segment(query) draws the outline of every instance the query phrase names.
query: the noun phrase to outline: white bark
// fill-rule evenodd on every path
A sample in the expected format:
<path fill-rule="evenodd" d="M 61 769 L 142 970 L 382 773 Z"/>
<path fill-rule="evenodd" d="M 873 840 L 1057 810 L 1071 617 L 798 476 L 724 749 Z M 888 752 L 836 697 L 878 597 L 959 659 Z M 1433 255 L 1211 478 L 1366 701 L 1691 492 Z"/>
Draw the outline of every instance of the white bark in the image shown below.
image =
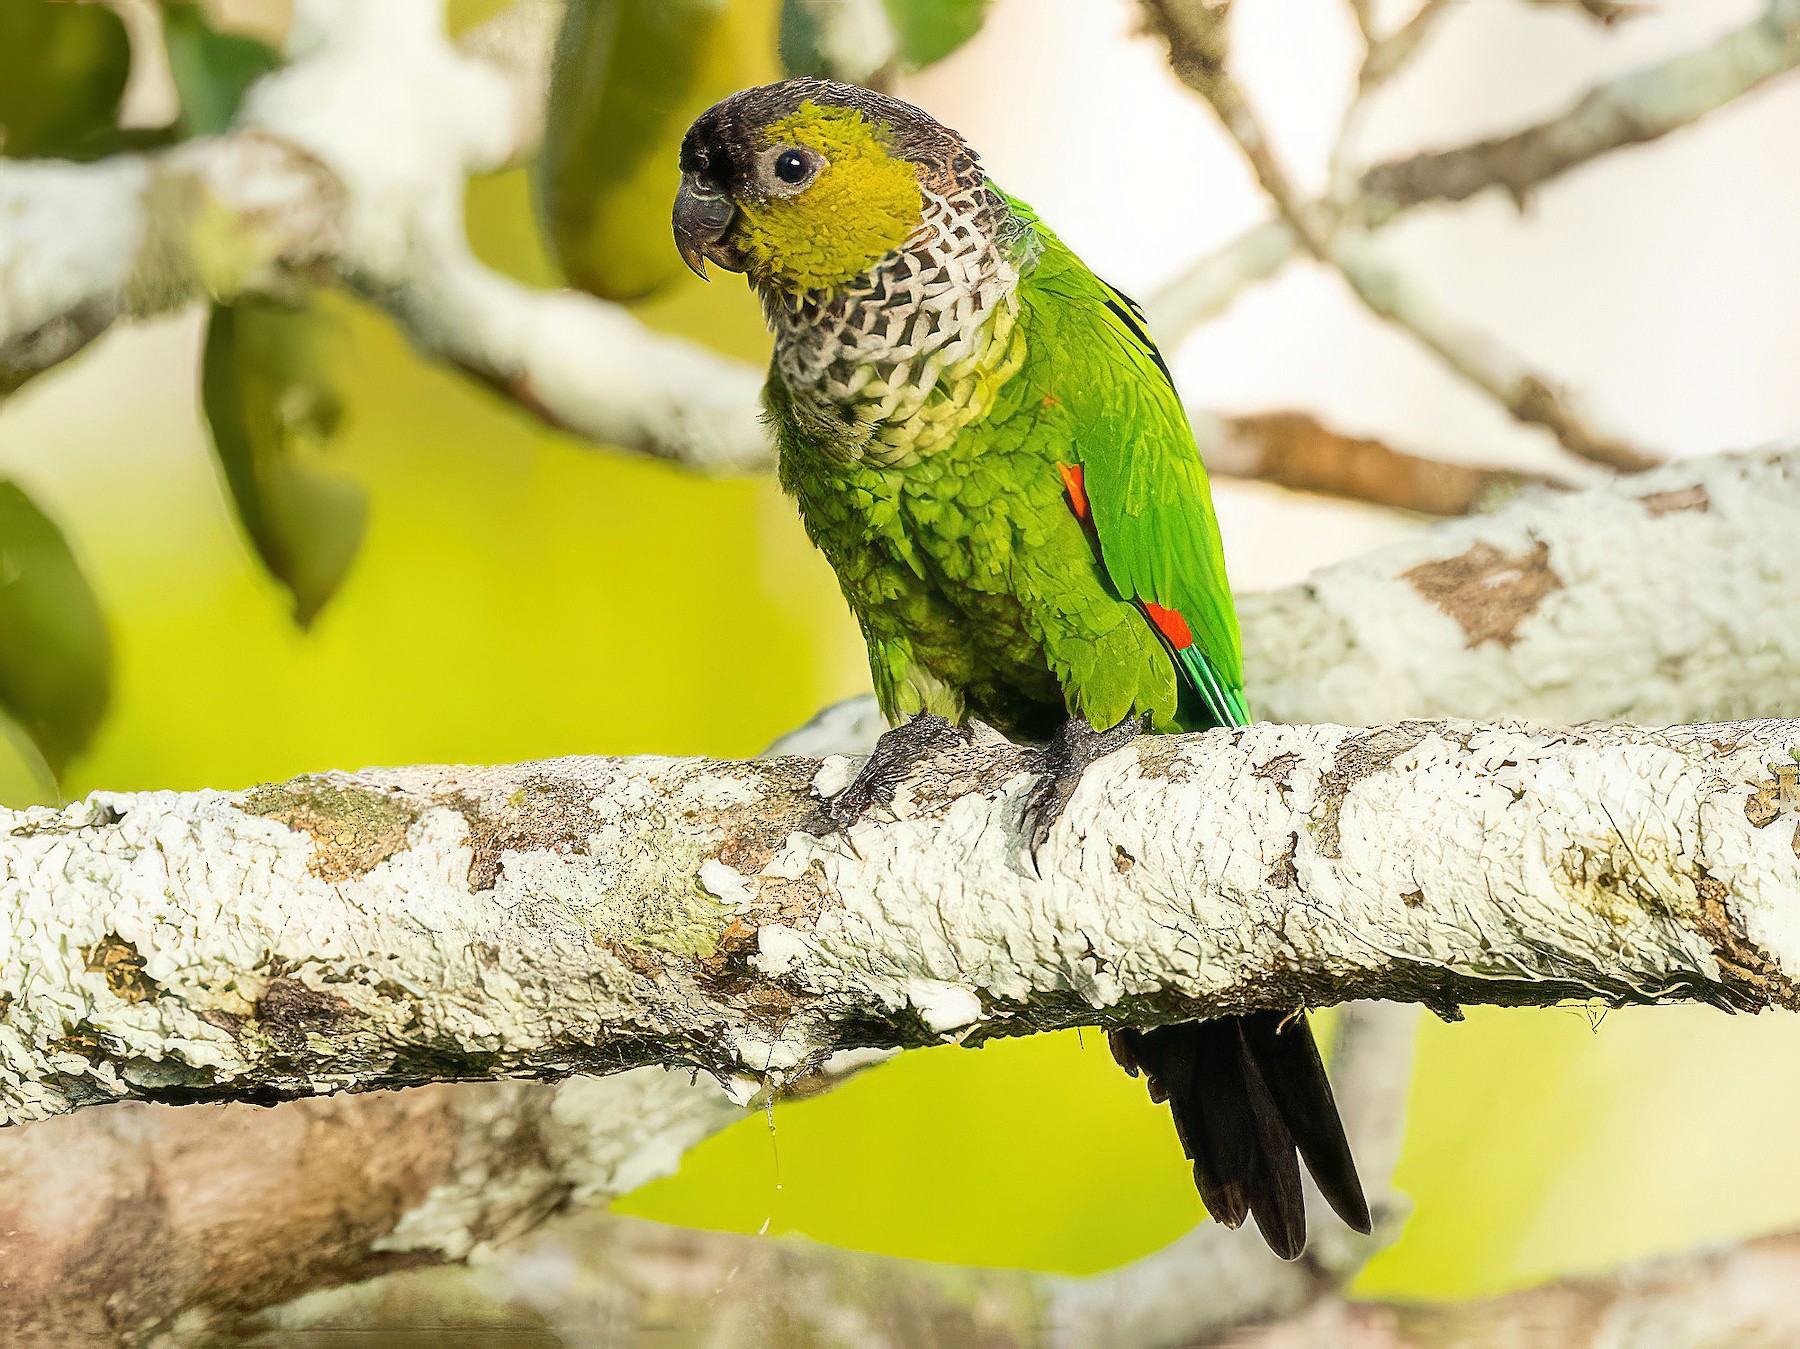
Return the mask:
<path fill-rule="evenodd" d="M 651 1063 L 690 1064 L 730 1080 L 746 1100 L 813 1070 L 835 1052 L 1373 997 L 1425 1003 L 1702 1000 L 1725 1007 L 1800 1006 L 1799 723 L 1744 723 L 1660 732 L 1621 728 L 1552 731 L 1446 722 L 1381 728 L 1277 727 L 1146 741 L 1094 767 L 1031 873 L 1016 827 L 1028 762 L 1009 746 L 980 742 L 911 782 L 896 820 L 867 820 L 833 841 L 804 834 L 813 779 L 842 781 L 841 761 L 566 760 L 512 768 L 374 770 L 237 793 L 100 794 L 62 811 L 23 811 L 8 820 L 0 930 L 0 984 L 13 998 L 0 1031 L 0 1102 L 13 1122 L 108 1099 L 269 1099 L 463 1076 L 598 1072 Z"/>
<path fill-rule="evenodd" d="M 1524 717 L 1550 724 L 1612 719 L 1653 725 L 1791 714 L 1800 707 L 1800 453 L 1717 456 L 1608 481 L 1583 492 L 1535 491 L 1489 515 L 1444 523 L 1370 554 L 1319 571 L 1304 585 L 1240 599 L 1249 690 L 1257 714 L 1284 722 L 1348 721 L 1371 725 L 1416 716 Z"/>

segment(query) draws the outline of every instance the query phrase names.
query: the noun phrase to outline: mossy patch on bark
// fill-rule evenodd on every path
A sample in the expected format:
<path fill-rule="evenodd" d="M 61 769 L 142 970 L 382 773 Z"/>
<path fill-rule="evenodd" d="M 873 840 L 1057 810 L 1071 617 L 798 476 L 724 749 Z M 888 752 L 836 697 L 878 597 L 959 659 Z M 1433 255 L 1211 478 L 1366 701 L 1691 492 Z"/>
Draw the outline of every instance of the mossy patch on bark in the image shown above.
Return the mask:
<path fill-rule="evenodd" d="M 362 876 L 406 848 L 409 831 L 419 812 L 402 797 L 366 787 L 335 784 L 327 780 L 299 778 L 287 783 L 256 787 L 243 795 L 238 806 L 247 813 L 275 820 L 312 838 L 313 852 L 307 868 L 322 881 L 337 882 Z"/>

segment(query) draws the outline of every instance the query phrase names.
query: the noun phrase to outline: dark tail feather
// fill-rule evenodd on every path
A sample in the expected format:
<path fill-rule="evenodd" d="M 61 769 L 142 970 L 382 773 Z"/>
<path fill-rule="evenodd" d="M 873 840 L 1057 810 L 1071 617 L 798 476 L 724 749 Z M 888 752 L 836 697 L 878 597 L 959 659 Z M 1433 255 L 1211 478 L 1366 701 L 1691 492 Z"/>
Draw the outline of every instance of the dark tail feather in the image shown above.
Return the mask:
<path fill-rule="evenodd" d="M 1287 1016 L 1266 1011 L 1238 1019 L 1252 1058 L 1260 1067 L 1285 1125 L 1325 1199 L 1347 1225 L 1365 1235 L 1372 1230 L 1371 1216 L 1331 1088 L 1313 1036 L 1303 1012 Z"/>
<path fill-rule="evenodd" d="M 1336 1212 L 1359 1231 L 1369 1231 L 1368 1210 L 1310 1029 L 1301 1014 L 1256 1013 L 1246 1017 L 1179 1024 L 1146 1031 L 1124 1030 L 1111 1036 L 1114 1054 L 1129 1071 L 1146 1073 L 1153 1099 L 1167 1100 L 1203 1201 L 1214 1219 L 1235 1228 L 1252 1214 L 1269 1247 L 1285 1260 L 1297 1258 L 1306 1244 L 1304 1209 L 1298 1162 L 1302 1157 Z"/>
<path fill-rule="evenodd" d="M 1169 1080 L 1168 1098 L 1178 1133 L 1189 1158 L 1193 1160 L 1195 1180 L 1210 1213 L 1228 1227 L 1238 1228 L 1255 1206 L 1259 1139 L 1235 1032 L 1223 1036 L 1215 1031 L 1222 1023 L 1200 1023 L 1194 1028 L 1202 1033 L 1166 1037 L 1174 1041 L 1177 1064 L 1185 1057 L 1189 1070 L 1184 1081 L 1179 1072 Z"/>
<path fill-rule="evenodd" d="M 1305 1209 L 1296 1146 L 1272 1092 L 1272 1084 L 1240 1034 L 1240 1051 L 1247 1094 L 1258 1135 L 1258 1164 L 1250 1202 L 1260 1232 L 1273 1251 L 1284 1260 L 1298 1259 L 1306 1245 Z"/>

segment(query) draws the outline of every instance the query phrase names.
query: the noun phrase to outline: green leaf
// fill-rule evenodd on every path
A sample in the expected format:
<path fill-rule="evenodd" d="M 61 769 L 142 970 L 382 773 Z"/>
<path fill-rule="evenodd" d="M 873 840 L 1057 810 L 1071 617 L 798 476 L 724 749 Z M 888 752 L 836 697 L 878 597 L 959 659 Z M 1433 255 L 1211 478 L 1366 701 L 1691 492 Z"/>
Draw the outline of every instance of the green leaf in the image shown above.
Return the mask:
<path fill-rule="evenodd" d="M 181 106 L 177 127 L 183 136 L 216 135 L 228 129 L 248 88 L 255 82 L 281 65 L 280 55 L 269 45 L 243 35 L 218 32 L 211 27 L 201 6 L 188 0 L 169 0 L 164 7 L 164 40 Z"/>
<path fill-rule="evenodd" d="M 916 70 L 943 59 L 975 35 L 983 23 L 989 0 L 885 0 L 885 5 L 895 29 L 899 62 L 903 69 Z"/>
<path fill-rule="evenodd" d="M 103 716 L 109 697 L 111 645 L 104 614 L 58 527 L 14 483 L 0 479 L 0 709 L 28 737 L 51 771 L 59 776 L 71 759 L 88 745 Z"/>
<path fill-rule="evenodd" d="M 570 0 L 555 54 L 544 143 L 533 170 L 537 207 L 552 253 L 570 282 L 603 298 L 626 301 L 645 298 L 683 272 L 670 238 L 669 210 L 679 184 L 678 143 L 692 119 L 722 96 L 757 81 L 766 64 L 773 13 L 766 0 Z"/>
<path fill-rule="evenodd" d="M 980 29 L 990 0 L 882 0 L 895 36 L 895 61 L 902 70 L 914 71 L 938 61 L 962 45 Z M 783 65 L 789 74 L 847 78 L 846 72 L 835 70 L 824 52 L 824 29 L 838 11 L 860 0 L 783 0 L 779 43 Z"/>
<path fill-rule="evenodd" d="M 116 128 L 119 104 L 130 70 L 130 47 L 126 31 L 116 12 L 97 4 L 50 3 L 46 0 L 0 0 L 0 152 L 10 157 L 85 157 L 98 141 Z"/>
<path fill-rule="evenodd" d="M 826 77 L 831 73 L 830 65 L 821 49 L 822 29 L 819 0 L 783 0 L 778 37 L 778 52 L 784 70 L 788 75 L 798 77 Z"/>
<path fill-rule="evenodd" d="M 326 357 L 333 334 L 326 318 L 309 303 L 290 307 L 261 299 L 213 306 L 203 358 L 202 402 L 226 485 L 251 544 L 271 574 L 292 593 L 296 623 L 308 627 L 342 584 L 359 550 L 367 522 L 367 495 L 353 481 L 320 469 L 319 462 L 342 419 L 342 401 L 328 374 Z"/>

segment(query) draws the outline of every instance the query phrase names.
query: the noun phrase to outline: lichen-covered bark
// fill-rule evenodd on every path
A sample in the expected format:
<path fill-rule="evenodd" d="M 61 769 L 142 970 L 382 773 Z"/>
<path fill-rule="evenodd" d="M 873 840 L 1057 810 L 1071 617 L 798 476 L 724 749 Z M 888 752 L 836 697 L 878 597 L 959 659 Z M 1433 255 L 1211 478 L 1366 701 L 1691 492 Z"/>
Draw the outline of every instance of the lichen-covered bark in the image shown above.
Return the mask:
<path fill-rule="evenodd" d="M 1531 491 L 1490 515 L 1448 522 L 1370 554 L 1321 570 L 1304 585 L 1240 599 L 1249 690 L 1258 715 L 1289 722 L 1350 721 L 1369 725 L 1430 716 L 1521 716 L 1552 725 L 1599 719 L 1662 724 L 1788 714 L 1800 708 L 1800 453 L 1719 455 L 1612 480 L 1581 492 Z"/>
<path fill-rule="evenodd" d="M 1365 730 L 1273 726 L 1144 741 L 1094 768 L 1032 870 L 1016 824 L 1030 758 L 991 736 L 926 767 L 887 814 L 831 840 L 809 835 L 813 778 L 842 776 L 832 761 L 568 760 L 500 769 L 406 769 L 330 775 L 243 793 L 101 794 L 63 810 L 22 811 L 0 822 L 0 1105 L 14 1122 L 111 1099 L 258 1101 L 465 1077 L 603 1072 L 655 1063 L 692 1065 L 731 1081 L 745 1097 L 811 1071 L 832 1052 L 1374 997 L 1431 1004 L 1698 999 L 1733 1009 L 1800 1005 L 1800 804 L 1793 774 L 1800 724 L 1769 721 L 1658 731 L 1595 727 L 1547 731 L 1443 721 Z"/>

